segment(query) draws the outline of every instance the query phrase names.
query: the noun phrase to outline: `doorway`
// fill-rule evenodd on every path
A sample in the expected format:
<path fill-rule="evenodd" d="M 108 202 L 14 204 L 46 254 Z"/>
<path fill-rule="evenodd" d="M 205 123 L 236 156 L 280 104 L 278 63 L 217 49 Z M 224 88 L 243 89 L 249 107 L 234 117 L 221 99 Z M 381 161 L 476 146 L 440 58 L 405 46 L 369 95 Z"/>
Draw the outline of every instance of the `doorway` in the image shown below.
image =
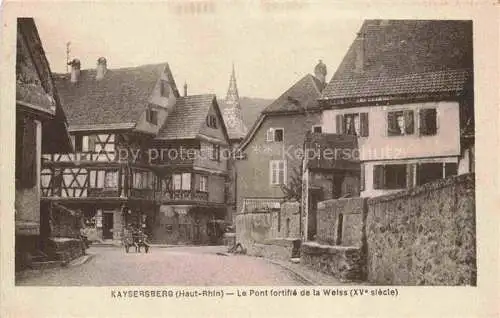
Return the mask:
<path fill-rule="evenodd" d="M 321 189 L 314 188 L 310 190 L 309 194 L 308 223 L 307 221 L 308 226 L 307 233 L 307 240 L 311 241 L 315 240 L 317 232 L 317 208 L 318 202 L 323 200 L 323 194 Z"/>
<path fill-rule="evenodd" d="M 113 212 L 104 212 L 103 215 L 103 239 L 113 239 L 113 231 L 112 231 L 114 226 L 113 219 Z"/>

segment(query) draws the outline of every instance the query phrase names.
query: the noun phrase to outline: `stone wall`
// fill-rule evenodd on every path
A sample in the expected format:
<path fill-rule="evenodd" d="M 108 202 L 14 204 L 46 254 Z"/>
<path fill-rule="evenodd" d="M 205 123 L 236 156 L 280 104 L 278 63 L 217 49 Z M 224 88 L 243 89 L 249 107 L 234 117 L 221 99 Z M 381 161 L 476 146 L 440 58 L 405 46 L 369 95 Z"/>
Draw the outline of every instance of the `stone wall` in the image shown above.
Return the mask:
<path fill-rule="evenodd" d="M 436 181 L 423 186 L 393 194 L 374 198 L 368 200 L 368 211 L 366 221 L 367 259 L 368 280 L 376 284 L 393 285 L 476 285 L 476 262 L 475 197 L 475 185 L 474 174 L 468 174 Z"/>
<path fill-rule="evenodd" d="M 236 214 L 234 219 L 236 227 L 236 242 L 242 244 L 247 250 L 247 254 L 255 256 L 259 256 L 274 259 L 287 260 L 294 256 L 298 256 L 300 241 L 300 203 L 295 202 L 283 203 L 280 211 L 259 212 L 240 214 Z"/>
<path fill-rule="evenodd" d="M 350 198 L 348 199 L 338 199 L 323 201 L 318 204 L 317 215 L 317 242 L 321 244 L 348 246 L 361 246 L 363 218 L 363 212 L 365 201 L 363 198 Z"/>
<path fill-rule="evenodd" d="M 324 273 L 334 276 L 344 282 L 353 281 L 363 281 L 366 277 L 363 253 L 361 247 L 352 247 L 340 246 L 324 245 L 314 242 L 304 242 L 301 247 L 301 263 L 311 268 Z"/>

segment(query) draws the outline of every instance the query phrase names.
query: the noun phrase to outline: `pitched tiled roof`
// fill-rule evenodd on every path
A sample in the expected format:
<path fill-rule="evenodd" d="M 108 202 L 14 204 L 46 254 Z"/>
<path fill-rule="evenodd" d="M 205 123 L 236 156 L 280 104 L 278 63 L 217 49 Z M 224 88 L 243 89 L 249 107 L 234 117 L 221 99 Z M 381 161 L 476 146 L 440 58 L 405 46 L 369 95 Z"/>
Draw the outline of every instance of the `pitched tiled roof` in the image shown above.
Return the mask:
<path fill-rule="evenodd" d="M 169 64 L 146 65 L 132 68 L 108 69 L 103 79 L 98 81 L 95 78 L 96 70 L 82 70 L 77 83 L 71 83 L 68 75 L 57 75 L 56 83 L 70 126 L 119 124 L 136 122 L 147 105 L 152 92 L 162 73 Z M 167 69 L 169 76 L 173 82 L 169 69 Z"/>
<path fill-rule="evenodd" d="M 317 100 L 321 95 L 322 85 L 312 74 L 307 74 L 292 86 L 273 102 L 264 109 L 263 113 L 269 113 L 290 112 L 307 110 L 317 108 L 318 106 Z"/>
<path fill-rule="evenodd" d="M 67 120 L 61 104 L 58 92 L 55 86 L 50 67 L 43 48 L 34 19 L 32 18 L 17 18 L 17 24 L 16 77 L 16 108 L 20 104 L 27 107 L 50 114 L 52 118 L 43 122 L 42 127 L 42 149 L 43 153 L 64 153 L 73 151 L 67 127 Z"/>
<path fill-rule="evenodd" d="M 193 95 L 178 98 L 172 113 L 168 115 L 167 120 L 160 130 L 156 138 L 157 139 L 165 140 L 184 139 L 192 139 L 197 137 L 202 125 L 205 121 L 207 114 L 215 99 L 215 95 L 211 94 L 206 94 L 204 95 Z"/>
<path fill-rule="evenodd" d="M 352 135 L 332 134 L 316 133 L 308 132 L 306 135 L 305 142 L 307 165 L 308 169 L 339 169 L 360 170 L 357 137 Z M 315 151 L 308 152 L 307 149 L 311 149 Z"/>
<path fill-rule="evenodd" d="M 361 28 L 360 32 L 348 51 L 336 72 L 323 92 L 322 99 L 337 99 L 370 97 L 394 95 L 440 93 L 461 91 L 467 79 L 472 73 L 472 21 L 434 20 L 366 20 Z"/>

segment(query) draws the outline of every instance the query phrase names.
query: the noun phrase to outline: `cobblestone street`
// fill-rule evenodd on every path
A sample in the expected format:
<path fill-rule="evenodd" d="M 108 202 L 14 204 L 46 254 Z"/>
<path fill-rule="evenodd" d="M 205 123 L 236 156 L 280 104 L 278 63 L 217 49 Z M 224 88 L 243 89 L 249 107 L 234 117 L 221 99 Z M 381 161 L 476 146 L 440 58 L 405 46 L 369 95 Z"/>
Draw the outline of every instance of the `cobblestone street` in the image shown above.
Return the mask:
<path fill-rule="evenodd" d="M 147 254 L 125 253 L 124 249 L 116 247 L 92 247 L 87 251 L 94 256 L 85 264 L 63 268 L 46 269 L 41 273 L 26 273 L 29 275 L 23 275 L 16 281 L 16 285 L 33 286 L 115 286 L 132 285 L 136 286 L 167 285 L 225 286 L 232 285 L 271 285 L 275 286 L 300 285 L 305 285 L 296 279 L 294 275 L 288 271 L 263 259 L 240 255 L 227 256 L 217 255 L 217 252 L 226 251 L 225 247 L 206 247 L 184 247 L 154 248 Z"/>

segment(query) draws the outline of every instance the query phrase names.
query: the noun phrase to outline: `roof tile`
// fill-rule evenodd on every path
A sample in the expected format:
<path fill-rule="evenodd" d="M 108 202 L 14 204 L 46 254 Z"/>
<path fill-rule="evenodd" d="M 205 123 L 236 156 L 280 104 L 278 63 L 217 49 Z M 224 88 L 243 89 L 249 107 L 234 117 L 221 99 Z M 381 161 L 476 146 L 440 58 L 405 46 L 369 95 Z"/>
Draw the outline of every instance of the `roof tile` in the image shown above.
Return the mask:
<path fill-rule="evenodd" d="M 472 21 L 436 20 L 366 20 L 363 25 L 358 36 L 352 44 L 342 62 L 323 93 L 322 99 L 335 99 L 369 97 L 405 94 L 453 92 L 461 91 L 472 72 Z"/>
<path fill-rule="evenodd" d="M 167 118 L 166 122 L 160 130 L 156 138 L 157 139 L 165 140 L 182 139 L 191 139 L 196 138 L 200 130 L 201 126 L 205 121 L 207 114 L 215 99 L 215 95 L 211 94 L 207 94 L 203 95 L 192 95 L 178 98 L 174 110 Z"/>

